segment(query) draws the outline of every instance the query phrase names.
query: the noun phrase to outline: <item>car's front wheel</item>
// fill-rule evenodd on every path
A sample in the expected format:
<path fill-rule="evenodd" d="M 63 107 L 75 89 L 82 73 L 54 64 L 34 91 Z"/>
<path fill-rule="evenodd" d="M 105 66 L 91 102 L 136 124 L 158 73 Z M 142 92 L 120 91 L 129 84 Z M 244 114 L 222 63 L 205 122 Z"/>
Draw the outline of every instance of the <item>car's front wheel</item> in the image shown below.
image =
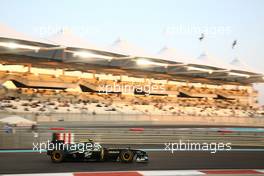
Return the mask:
<path fill-rule="evenodd" d="M 63 161 L 64 160 L 64 156 L 63 151 L 55 150 L 57 151 L 53 151 L 51 155 L 51 160 L 55 163 L 59 163 Z"/>

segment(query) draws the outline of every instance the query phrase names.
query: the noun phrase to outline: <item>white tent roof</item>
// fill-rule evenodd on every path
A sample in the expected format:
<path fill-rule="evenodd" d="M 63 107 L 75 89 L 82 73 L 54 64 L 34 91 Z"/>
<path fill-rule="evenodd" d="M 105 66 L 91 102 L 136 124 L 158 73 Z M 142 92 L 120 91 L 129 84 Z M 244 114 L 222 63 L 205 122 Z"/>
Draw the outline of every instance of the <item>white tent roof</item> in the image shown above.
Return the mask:
<path fill-rule="evenodd" d="M 162 59 L 171 61 L 184 63 L 187 64 L 194 63 L 195 61 L 195 60 L 191 58 L 191 57 L 184 54 L 173 48 L 170 48 L 166 46 L 164 47 L 157 53 L 157 57 Z"/>
<path fill-rule="evenodd" d="M 240 70 L 249 72 L 256 73 L 256 72 L 261 73 L 261 71 L 254 69 L 253 69 L 244 62 L 238 58 L 233 59 L 230 63 L 231 67 L 232 65 L 233 70 Z"/>
<path fill-rule="evenodd" d="M 117 40 L 112 43 L 114 44 L 112 44 L 108 47 L 111 52 L 119 53 L 119 54 L 131 56 L 142 57 L 155 58 L 155 56 L 146 52 L 145 50 L 127 41 L 120 38 L 117 39 Z"/>
<path fill-rule="evenodd" d="M 239 59 L 237 58 L 233 59 L 230 63 L 233 67 L 234 65 L 234 69 L 235 68 L 243 70 L 248 70 L 249 68 L 246 64 Z"/>
<path fill-rule="evenodd" d="M 29 120 L 26 119 L 19 116 L 10 116 L 0 119 L 0 122 L 5 123 L 12 125 L 21 126 L 30 126 L 36 124 L 36 122 Z"/>
<path fill-rule="evenodd" d="M 78 36 L 73 33 L 68 29 L 63 29 L 57 33 L 56 34 L 51 36 L 47 38 L 47 40 L 62 46 L 69 47 L 78 48 L 89 49 L 94 50 L 105 51 L 105 49 L 101 47 L 99 47 L 95 45 L 90 43 Z"/>
<path fill-rule="evenodd" d="M 198 61 L 205 65 L 212 66 L 212 67 L 216 67 L 224 69 L 231 69 L 231 66 L 230 65 L 220 61 L 220 59 L 215 57 L 211 55 L 206 52 L 203 53 L 199 56 L 197 58 Z"/>
<path fill-rule="evenodd" d="M 43 39 L 37 38 L 32 37 L 25 34 L 19 32 L 8 26 L 4 24 L 0 23 L 0 38 L 4 38 L 20 40 L 28 41 L 33 42 L 41 43 L 52 44 Z"/>
<path fill-rule="evenodd" d="M 3 38 L 9 38 L 13 39 L 26 40 L 34 41 L 34 39 L 28 36 L 23 34 L 24 33 L 21 33 L 6 25 L 2 24 L 0 24 L 0 37 Z"/>

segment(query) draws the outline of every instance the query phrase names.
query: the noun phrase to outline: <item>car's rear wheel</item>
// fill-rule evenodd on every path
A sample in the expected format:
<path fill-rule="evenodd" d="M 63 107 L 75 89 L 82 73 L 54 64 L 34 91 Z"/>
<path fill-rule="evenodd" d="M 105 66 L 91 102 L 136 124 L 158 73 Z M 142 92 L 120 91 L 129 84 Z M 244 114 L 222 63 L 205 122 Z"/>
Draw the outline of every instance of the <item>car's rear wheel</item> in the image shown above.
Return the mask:
<path fill-rule="evenodd" d="M 58 151 L 53 151 L 51 157 L 52 161 L 56 163 L 59 163 L 63 161 L 64 157 L 63 151 L 62 151 L 56 150 Z"/>
<path fill-rule="evenodd" d="M 130 150 L 123 150 L 122 152 L 121 150 L 120 156 L 119 156 L 121 161 L 124 162 L 132 162 L 134 157 L 134 153 Z"/>

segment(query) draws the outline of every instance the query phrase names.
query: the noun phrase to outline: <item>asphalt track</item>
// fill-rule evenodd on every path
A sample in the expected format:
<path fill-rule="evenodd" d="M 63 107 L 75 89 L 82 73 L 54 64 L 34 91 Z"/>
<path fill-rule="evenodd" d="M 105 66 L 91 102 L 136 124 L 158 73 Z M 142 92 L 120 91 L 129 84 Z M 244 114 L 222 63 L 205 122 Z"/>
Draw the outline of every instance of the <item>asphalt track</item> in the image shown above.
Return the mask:
<path fill-rule="evenodd" d="M 117 171 L 140 170 L 167 170 L 188 169 L 186 170 L 195 169 L 264 169 L 264 151 L 245 151 L 219 152 L 212 154 L 209 152 L 202 152 L 198 151 L 194 152 L 175 152 L 174 154 L 165 151 L 161 152 L 148 152 L 150 160 L 149 163 L 130 163 L 108 162 L 67 162 L 56 164 L 51 162 L 49 157 L 44 153 L 40 154 L 38 153 L 25 153 L 21 152 L 15 153 L 0 153 L 0 174 L 6 174 L 37 173 L 46 173 L 69 172 L 99 171 Z"/>

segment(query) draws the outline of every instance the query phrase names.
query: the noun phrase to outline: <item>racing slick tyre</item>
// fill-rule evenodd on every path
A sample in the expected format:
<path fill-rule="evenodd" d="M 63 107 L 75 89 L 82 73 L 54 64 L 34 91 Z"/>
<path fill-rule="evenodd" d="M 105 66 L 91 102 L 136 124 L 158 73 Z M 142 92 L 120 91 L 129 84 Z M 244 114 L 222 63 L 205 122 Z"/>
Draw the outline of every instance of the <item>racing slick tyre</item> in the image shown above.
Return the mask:
<path fill-rule="evenodd" d="M 120 156 L 119 156 L 121 161 L 124 162 L 132 162 L 134 157 L 134 153 L 130 150 L 123 150 L 122 152 L 121 150 Z"/>
<path fill-rule="evenodd" d="M 64 160 L 64 156 L 63 151 L 55 150 L 57 151 L 53 151 L 51 155 L 51 158 L 52 162 L 57 163 L 59 163 L 63 161 Z"/>

